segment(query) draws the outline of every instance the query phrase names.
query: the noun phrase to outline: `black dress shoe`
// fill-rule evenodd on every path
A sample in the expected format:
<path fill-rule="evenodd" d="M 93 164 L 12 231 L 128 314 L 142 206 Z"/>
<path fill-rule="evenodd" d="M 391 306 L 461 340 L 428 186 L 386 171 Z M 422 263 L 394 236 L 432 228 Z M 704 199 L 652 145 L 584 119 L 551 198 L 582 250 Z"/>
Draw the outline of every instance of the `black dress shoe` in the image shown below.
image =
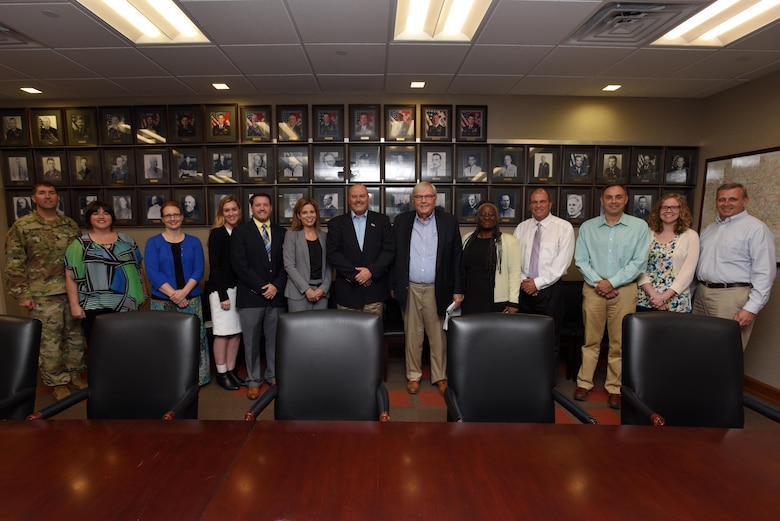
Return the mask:
<path fill-rule="evenodd" d="M 230 378 L 228 373 L 217 373 L 216 377 L 217 383 L 218 381 L 219 386 L 227 390 L 238 390 L 239 386 L 234 383 Z"/>
<path fill-rule="evenodd" d="M 246 386 L 246 384 L 245 380 L 239 377 L 236 372 L 234 368 L 233 370 L 227 371 L 228 379 L 229 377 L 230 381 L 233 385 L 240 386 Z"/>

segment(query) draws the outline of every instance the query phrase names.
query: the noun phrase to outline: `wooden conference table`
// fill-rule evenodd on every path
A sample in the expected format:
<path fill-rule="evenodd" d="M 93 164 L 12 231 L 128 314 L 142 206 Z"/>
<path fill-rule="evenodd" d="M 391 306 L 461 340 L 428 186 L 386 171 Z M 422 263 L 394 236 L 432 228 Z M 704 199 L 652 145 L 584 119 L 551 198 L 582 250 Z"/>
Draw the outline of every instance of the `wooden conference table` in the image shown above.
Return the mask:
<path fill-rule="evenodd" d="M 409 423 L 173 421 L 101 421 L 55 420 L 0 422 L 0 519 L 17 521 L 31 519 L 172 520 L 399 520 L 408 518 L 470 520 L 573 520 L 776 519 L 780 508 L 780 435 L 774 430 L 744 430 L 562 425 Z"/>

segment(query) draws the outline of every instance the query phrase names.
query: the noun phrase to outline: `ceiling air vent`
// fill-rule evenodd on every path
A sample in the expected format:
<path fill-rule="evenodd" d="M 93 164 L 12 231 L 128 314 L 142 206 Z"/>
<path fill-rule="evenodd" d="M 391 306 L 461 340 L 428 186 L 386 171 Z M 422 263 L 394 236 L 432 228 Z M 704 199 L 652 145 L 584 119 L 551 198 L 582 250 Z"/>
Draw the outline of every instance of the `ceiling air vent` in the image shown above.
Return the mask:
<path fill-rule="evenodd" d="M 580 27 L 568 40 L 568 44 L 640 46 L 652 42 L 688 18 L 707 5 L 707 2 L 695 4 L 677 3 L 654 4 L 648 3 L 612 3 L 606 5 Z"/>
<path fill-rule="evenodd" d="M 40 47 L 40 44 L 31 41 L 27 38 L 19 33 L 11 29 L 0 22 L 0 48 L 15 48 L 36 47 Z"/>

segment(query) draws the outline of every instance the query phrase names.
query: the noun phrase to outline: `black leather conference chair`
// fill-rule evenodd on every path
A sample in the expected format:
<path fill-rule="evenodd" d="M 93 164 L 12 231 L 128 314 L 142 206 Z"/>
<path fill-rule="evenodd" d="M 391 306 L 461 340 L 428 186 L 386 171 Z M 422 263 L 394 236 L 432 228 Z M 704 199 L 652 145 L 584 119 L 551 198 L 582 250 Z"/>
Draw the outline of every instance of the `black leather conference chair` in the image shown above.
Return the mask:
<path fill-rule="evenodd" d="M 0 419 L 23 419 L 33 412 L 34 408 L 37 378 L 37 372 L 42 326 L 40 320 L 11 316 L 0 316 Z"/>
<path fill-rule="evenodd" d="M 623 370 L 621 423 L 632 425 L 662 425 L 740 428 L 744 426 L 744 405 L 754 409 L 776 421 L 780 421 L 780 411 L 759 399 L 743 393 L 743 353 L 739 326 L 736 321 L 706 316 L 668 312 L 627 314 L 623 322 Z"/>
<path fill-rule="evenodd" d="M 87 399 L 87 417 L 91 419 L 196 419 L 198 406 L 199 320 L 195 315 L 158 311 L 135 311 L 100 315 L 95 320 L 89 350 L 88 388 L 74 393 L 33 415 L 29 419 L 48 418 L 83 400 Z"/>
<path fill-rule="evenodd" d="M 340 420 L 389 421 L 389 400 L 387 390 L 382 381 L 382 325 L 380 316 L 361 312 L 329 309 L 283 314 L 279 317 L 277 329 L 276 358 L 276 384 L 267 389 L 245 415 L 246 421 L 253 421 L 273 400 L 275 420 Z"/>
<path fill-rule="evenodd" d="M 553 423 L 555 419 L 554 402 L 558 402 L 581 422 L 594 424 L 598 422 L 582 408 L 554 387 L 553 376 L 554 352 L 553 348 L 554 328 L 552 317 L 537 315 L 488 313 L 458 317 L 451 320 L 448 329 L 448 373 L 449 385 L 444 394 L 450 419 L 460 422 L 504 422 Z"/>

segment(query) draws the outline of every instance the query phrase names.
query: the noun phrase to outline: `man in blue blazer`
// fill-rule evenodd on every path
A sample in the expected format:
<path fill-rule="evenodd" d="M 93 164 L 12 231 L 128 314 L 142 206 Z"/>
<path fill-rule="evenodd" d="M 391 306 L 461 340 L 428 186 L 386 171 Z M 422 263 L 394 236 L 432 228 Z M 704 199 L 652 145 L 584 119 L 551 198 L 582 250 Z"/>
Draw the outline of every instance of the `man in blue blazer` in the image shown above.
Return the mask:
<path fill-rule="evenodd" d="M 265 336 L 265 347 L 266 361 L 265 380 L 271 385 L 275 383 L 275 345 L 277 321 L 286 304 L 284 294 L 287 278 L 283 263 L 282 247 L 286 230 L 270 221 L 273 211 L 272 198 L 263 192 L 252 196 L 250 200 L 252 219 L 234 229 L 231 240 L 231 255 L 233 269 L 237 277 L 237 305 L 243 336 L 248 376 L 246 380 L 248 399 L 257 399 L 263 379 L 260 373 L 260 355 L 259 344 L 261 329 Z"/>
<path fill-rule="evenodd" d="M 389 220 L 387 216 L 368 210 L 369 204 L 368 189 L 362 184 L 355 184 L 350 187 L 348 195 L 349 213 L 335 217 L 328 223 L 327 249 L 329 262 L 336 270 L 335 300 L 338 309 L 352 309 L 376 314 L 382 316 L 384 301 L 388 299 L 390 294 L 389 281 L 389 270 L 395 255 L 395 245 Z"/>
<path fill-rule="evenodd" d="M 454 216 L 436 208 L 436 188 L 428 182 L 421 182 L 415 186 L 412 197 L 415 210 L 396 216 L 395 223 L 396 258 L 393 271 L 393 293 L 403 310 L 406 334 L 406 361 L 407 391 L 411 394 L 418 394 L 421 375 L 421 359 L 423 339 L 423 329 L 428 336 L 431 355 L 431 381 L 436 384 L 442 396 L 447 387 L 446 370 L 446 337 L 442 326 L 447 307 L 452 303 L 458 308 L 463 300 L 461 280 L 461 266 L 462 246 L 459 226 Z"/>

